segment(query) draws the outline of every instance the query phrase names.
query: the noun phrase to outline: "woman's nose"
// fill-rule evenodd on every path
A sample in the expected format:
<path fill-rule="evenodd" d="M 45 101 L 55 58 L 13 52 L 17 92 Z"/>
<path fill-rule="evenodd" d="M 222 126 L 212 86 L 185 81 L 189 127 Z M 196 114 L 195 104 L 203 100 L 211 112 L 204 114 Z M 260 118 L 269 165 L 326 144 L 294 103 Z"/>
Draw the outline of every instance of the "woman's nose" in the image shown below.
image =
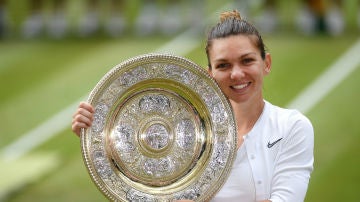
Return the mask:
<path fill-rule="evenodd" d="M 231 76 L 230 74 L 231 79 L 235 80 L 238 79 L 242 78 L 244 75 L 244 73 L 243 69 L 238 66 L 233 66 L 233 67 L 231 71 Z"/>

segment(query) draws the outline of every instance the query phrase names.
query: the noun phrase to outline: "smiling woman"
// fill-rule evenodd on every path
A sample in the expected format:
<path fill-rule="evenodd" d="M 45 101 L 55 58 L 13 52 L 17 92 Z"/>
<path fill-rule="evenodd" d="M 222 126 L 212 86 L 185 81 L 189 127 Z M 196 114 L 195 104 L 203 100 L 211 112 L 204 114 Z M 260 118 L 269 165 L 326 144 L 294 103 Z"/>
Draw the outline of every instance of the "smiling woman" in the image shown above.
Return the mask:
<path fill-rule="evenodd" d="M 263 78 L 271 72 L 271 55 L 265 52 L 263 40 L 254 26 L 242 19 L 237 11 L 223 13 L 220 22 L 210 31 L 206 48 L 209 67 L 208 68 L 209 73 L 217 82 L 224 93 L 230 101 L 236 118 L 238 129 L 238 151 L 234 166 L 226 183 L 212 201 L 236 201 L 240 198 L 244 201 L 303 201 L 306 193 L 309 180 L 313 167 L 313 128 L 308 119 L 297 111 L 284 109 L 275 106 L 264 100 L 262 91 L 263 85 Z M 297 176 L 292 179 L 287 176 Z"/>
<path fill-rule="evenodd" d="M 209 67 L 208 71 L 218 84 L 225 95 L 230 101 L 237 125 L 238 146 L 237 156 L 228 178 L 221 190 L 215 195 L 212 201 L 248 201 L 292 201 L 296 202 L 304 200 L 306 193 L 310 176 L 313 169 L 313 127 L 309 120 L 298 111 L 280 108 L 264 100 L 262 89 L 264 76 L 268 75 L 271 69 L 271 55 L 265 52 L 264 44 L 260 35 L 254 26 L 242 19 L 237 11 L 222 13 L 221 21 L 210 30 L 206 48 Z M 92 124 L 94 107 L 87 103 L 82 103 L 74 115 L 72 129 L 78 135 L 81 128 L 87 128 Z M 184 200 L 197 200 L 192 196 L 182 196 Z"/>

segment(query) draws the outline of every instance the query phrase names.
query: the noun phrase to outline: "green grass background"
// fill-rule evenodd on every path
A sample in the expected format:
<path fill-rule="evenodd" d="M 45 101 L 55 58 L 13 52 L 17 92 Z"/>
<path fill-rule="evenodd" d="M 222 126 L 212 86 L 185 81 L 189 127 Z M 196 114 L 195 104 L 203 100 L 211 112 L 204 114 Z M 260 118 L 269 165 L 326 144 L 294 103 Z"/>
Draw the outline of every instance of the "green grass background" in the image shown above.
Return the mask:
<path fill-rule="evenodd" d="M 140 54 L 152 52 L 172 39 L 156 36 L 137 38 L 128 36 L 116 39 L 102 38 L 83 39 L 73 38 L 56 41 L 47 39 L 26 41 L 22 40 L 8 40 L 0 41 L 0 149 L 13 142 L 22 135 L 90 92 L 102 76 L 114 66 L 124 60 Z M 311 202 L 327 201 L 332 202 L 342 201 L 351 202 L 359 202 L 360 172 L 359 148 L 360 140 L 360 109 L 358 105 L 360 101 L 360 67 L 356 70 L 306 114 L 313 123 L 315 131 L 315 168 L 310 183 L 306 201 Z M 319 76 L 359 39 L 358 33 L 351 32 L 339 37 L 318 36 L 306 37 L 287 32 L 263 37 L 273 59 L 272 73 L 265 79 L 264 93 L 266 99 L 275 104 L 284 107 L 309 84 Z M 107 201 L 98 190 L 88 174 L 81 156 L 80 141 L 70 130 L 71 117 L 67 117 L 69 127 L 30 153 L 50 153 L 58 156 L 60 163 L 56 168 L 39 179 L 26 184 L 9 195 L 5 200 L 11 202 L 34 201 L 44 202 L 83 201 Z M 203 39 L 199 38 L 199 46 L 185 56 L 202 66 L 206 66 Z M 0 173 L 0 180 L 6 178 L 7 173 Z M 347 5 L 355 5 L 353 0 Z M 285 8 L 289 3 L 282 3 Z M 349 11 L 354 7 L 348 6 Z M 290 11 L 284 8 L 284 12 Z"/>

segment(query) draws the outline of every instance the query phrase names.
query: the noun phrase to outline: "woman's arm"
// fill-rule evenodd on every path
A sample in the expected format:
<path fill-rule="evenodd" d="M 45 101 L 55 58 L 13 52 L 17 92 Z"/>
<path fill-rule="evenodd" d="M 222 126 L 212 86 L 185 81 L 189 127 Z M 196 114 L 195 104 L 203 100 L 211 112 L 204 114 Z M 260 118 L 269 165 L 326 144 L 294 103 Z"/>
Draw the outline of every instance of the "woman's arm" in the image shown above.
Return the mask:
<path fill-rule="evenodd" d="M 304 201 L 307 190 L 311 172 L 312 172 L 314 159 L 313 155 L 314 139 L 314 135 L 313 128 L 309 120 L 303 115 L 300 114 L 290 118 L 289 122 L 288 134 L 284 137 L 284 141 L 279 152 L 278 157 L 276 160 L 276 164 L 273 177 L 271 184 L 271 195 L 269 200 L 273 202 L 286 202 L 284 201 L 300 202 Z"/>

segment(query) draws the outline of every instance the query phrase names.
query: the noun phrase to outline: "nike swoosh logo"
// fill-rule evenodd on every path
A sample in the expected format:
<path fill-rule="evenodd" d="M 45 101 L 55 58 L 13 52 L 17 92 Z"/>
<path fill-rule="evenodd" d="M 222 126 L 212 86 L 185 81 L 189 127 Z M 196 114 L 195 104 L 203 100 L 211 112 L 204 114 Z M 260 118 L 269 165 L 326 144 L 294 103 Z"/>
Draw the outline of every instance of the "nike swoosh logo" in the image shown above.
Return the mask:
<path fill-rule="evenodd" d="M 281 140 L 284 138 L 279 138 L 279 139 L 271 143 L 269 141 L 267 147 L 270 148 L 272 147 Z"/>

